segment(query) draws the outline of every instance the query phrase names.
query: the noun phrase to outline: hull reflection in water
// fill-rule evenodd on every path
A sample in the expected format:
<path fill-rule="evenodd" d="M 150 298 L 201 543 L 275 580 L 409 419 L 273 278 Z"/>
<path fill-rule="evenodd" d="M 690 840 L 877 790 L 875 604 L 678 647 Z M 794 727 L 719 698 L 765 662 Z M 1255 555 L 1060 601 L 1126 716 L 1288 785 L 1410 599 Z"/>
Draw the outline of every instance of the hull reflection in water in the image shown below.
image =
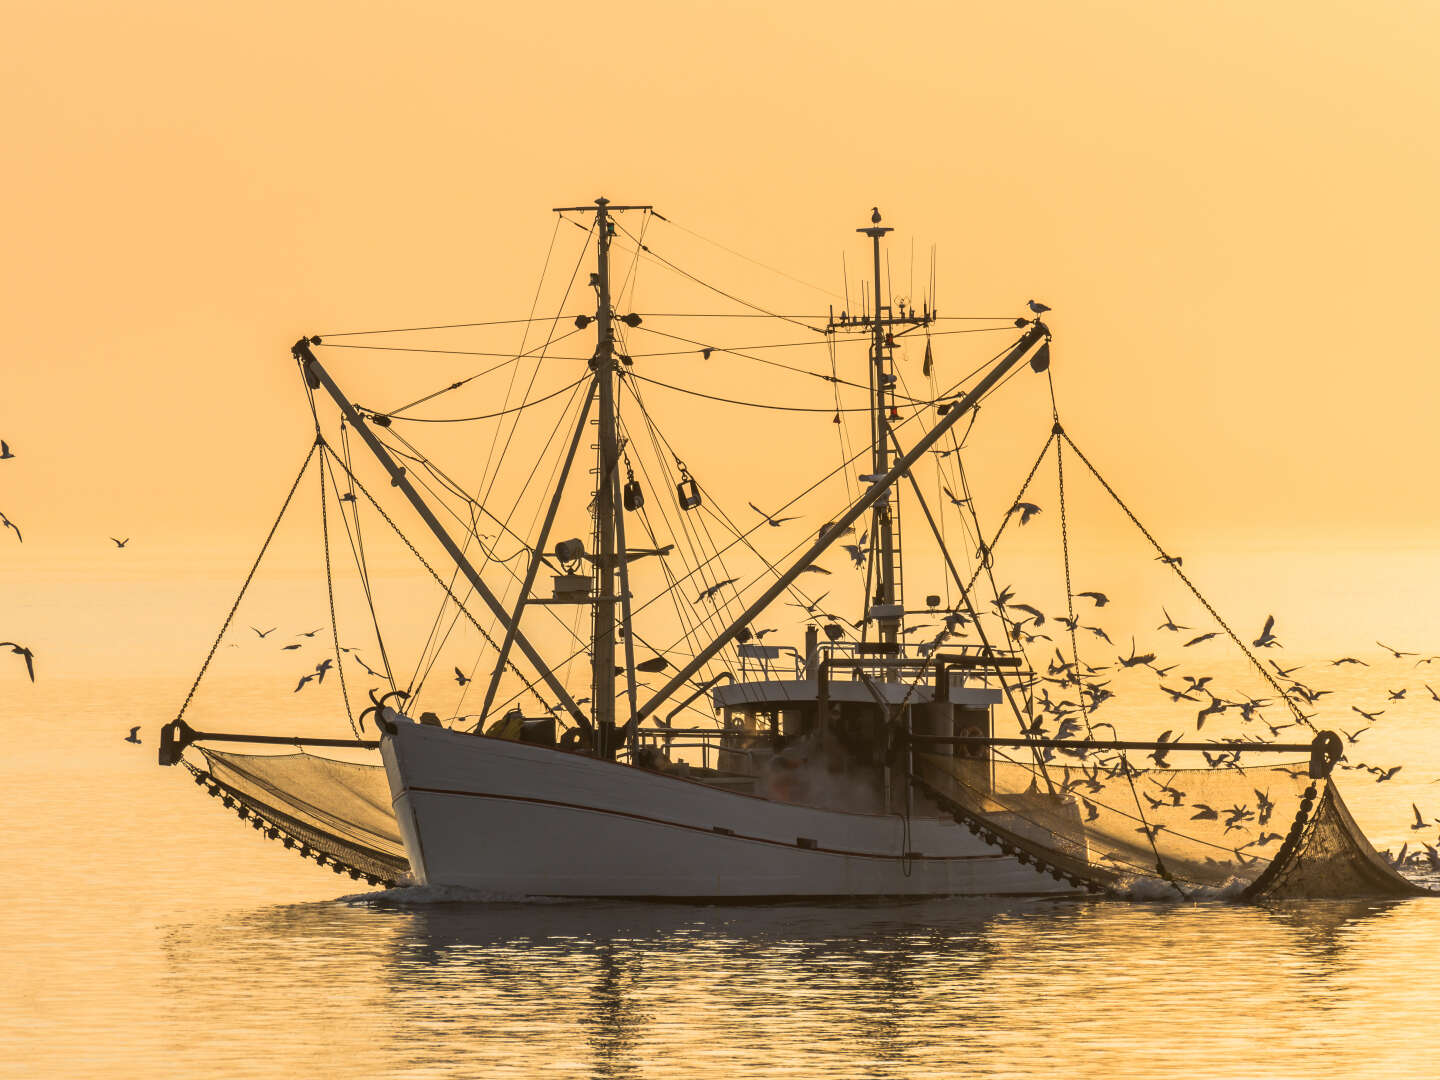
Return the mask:
<path fill-rule="evenodd" d="M 249 1024 L 285 1024 L 284 1015 L 354 1011 L 365 1052 L 335 1060 L 326 1075 L 633 1077 L 689 1076 L 842 1078 L 941 1075 L 1090 1078 L 1153 1075 L 1343 1078 L 1433 1076 L 1424 1028 L 1437 1018 L 1432 999 L 1408 988 L 1440 978 L 1433 942 L 1440 933 L 1440 908 L 1413 902 L 1315 902 L 1258 907 L 1031 901 L 696 907 L 599 901 L 528 904 L 414 903 L 441 890 L 393 890 L 337 904 L 291 906 L 175 931 L 169 953 L 177 1003 L 204 1015 L 228 1016 L 245 1000 Z M 1186 1045 L 1182 1064 L 1154 1033 L 1173 1024 L 1208 1033 Z M 217 952 L 237 959 L 221 968 L 212 962 Z"/>
<path fill-rule="evenodd" d="M 1073 888 L 998 850 L 951 821 L 934 816 L 854 813 L 781 803 L 559 750 L 410 723 L 399 717 L 380 747 L 413 874 L 422 884 L 464 887 L 495 896 L 642 897 L 685 899 L 897 896 L 1037 896 L 1073 892 Z"/>

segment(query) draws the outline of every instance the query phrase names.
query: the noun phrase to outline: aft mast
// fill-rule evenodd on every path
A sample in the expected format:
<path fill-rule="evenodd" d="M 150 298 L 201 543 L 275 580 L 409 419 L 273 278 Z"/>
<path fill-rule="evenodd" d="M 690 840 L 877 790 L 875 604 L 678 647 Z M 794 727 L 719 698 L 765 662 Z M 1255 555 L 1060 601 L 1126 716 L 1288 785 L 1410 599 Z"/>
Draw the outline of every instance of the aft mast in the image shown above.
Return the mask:
<path fill-rule="evenodd" d="M 871 239 L 873 256 L 873 311 L 856 319 L 846 314 L 828 325 L 829 332 L 868 325 L 871 332 L 870 359 L 870 401 L 872 440 L 872 474 L 861 479 L 873 482 L 889 472 L 892 462 L 892 440 L 890 422 L 895 414 L 895 378 L 893 360 L 896 328 L 927 325 L 934 314 L 927 308 L 922 318 L 911 307 L 907 314 L 904 300 L 900 300 L 898 316 L 892 303 L 887 303 L 881 264 L 881 239 L 893 230 L 880 224 L 882 219 L 877 207 L 872 209 L 871 226 L 855 230 Z M 866 599 L 865 624 L 875 623 L 882 651 L 898 650 L 904 606 L 896 493 L 893 489 L 872 508 L 870 531 L 873 573 L 871 593 Z"/>

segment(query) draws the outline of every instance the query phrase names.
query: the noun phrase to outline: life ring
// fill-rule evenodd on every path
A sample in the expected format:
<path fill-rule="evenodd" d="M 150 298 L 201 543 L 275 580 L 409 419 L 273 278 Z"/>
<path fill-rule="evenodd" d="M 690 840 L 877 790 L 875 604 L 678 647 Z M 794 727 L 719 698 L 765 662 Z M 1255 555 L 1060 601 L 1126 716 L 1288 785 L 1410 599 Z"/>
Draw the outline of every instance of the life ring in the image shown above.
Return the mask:
<path fill-rule="evenodd" d="M 956 750 L 958 756 L 969 758 L 981 758 L 985 756 L 985 748 L 982 744 L 967 743 L 957 744 Z M 975 724 L 968 724 L 956 734 L 968 738 L 982 738 L 987 734 L 981 727 Z"/>

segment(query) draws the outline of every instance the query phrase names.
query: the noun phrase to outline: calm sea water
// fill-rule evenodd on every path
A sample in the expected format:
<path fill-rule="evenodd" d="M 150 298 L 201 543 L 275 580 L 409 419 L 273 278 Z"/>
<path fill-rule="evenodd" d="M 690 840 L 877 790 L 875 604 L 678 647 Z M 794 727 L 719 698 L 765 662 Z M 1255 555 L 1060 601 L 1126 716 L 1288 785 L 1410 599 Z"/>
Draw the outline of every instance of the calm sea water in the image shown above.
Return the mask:
<path fill-rule="evenodd" d="M 135 678 L 6 682 L 8 740 L 0 768 L 4 796 L 0 1075 L 143 1077 L 754 1077 L 1434 1077 L 1440 1070 L 1433 1044 L 1440 1022 L 1440 901 L 1294 903 L 1269 907 L 1111 902 L 836 904 L 768 907 L 448 902 L 432 894 L 369 894 L 266 841 L 202 795 L 184 773 L 154 765 L 154 729 L 185 693 L 182 678 Z M 1373 758 L 1410 762 L 1392 785 L 1345 779 L 1346 798 L 1383 846 L 1412 838 L 1410 801 L 1440 805 L 1433 708 L 1418 700 L 1373 734 Z M 1379 672 L 1344 675 L 1362 703 L 1384 695 Z M 145 724 L 142 748 L 121 741 L 134 723 Z"/>

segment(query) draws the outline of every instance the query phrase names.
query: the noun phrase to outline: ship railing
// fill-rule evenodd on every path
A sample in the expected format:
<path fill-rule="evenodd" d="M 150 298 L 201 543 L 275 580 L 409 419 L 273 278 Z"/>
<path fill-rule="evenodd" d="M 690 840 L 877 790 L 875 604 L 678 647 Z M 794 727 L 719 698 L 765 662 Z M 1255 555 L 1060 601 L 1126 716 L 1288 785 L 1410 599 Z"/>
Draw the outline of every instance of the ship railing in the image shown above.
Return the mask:
<path fill-rule="evenodd" d="M 640 746 L 650 746 L 664 749 L 668 753 L 673 749 L 700 748 L 701 768 L 710 769 L 710 758 L 713 753 L 718 761 L 720 754 L 734 754 L 749 757 L 759 756 L 768 757 L 775 751 L 769 747 L 746 747 L 721 745 L 723 739 L 737 737 L 769 740 L 769 732 L 734 728 L 669 728 L 651 729 L 647 728 L 639 730 L 637 737 Z"/>
<path fill-rule="evenodd" d="M 864 681 L 913 674 L 940 687 L 952 676 L 983 681 L 1005 670 L 1015 674 L 1027 674 L 1028 661 L 1022 652 L 977 645 L 962 644 L 940 650 L 927 648 L 925 643 L 834 642 L 821 644 L 818 649 L 816 671 L 831 681 Z"/>
<path fill-rule="evenodd" d="M 745 643 L 738 646 L 739 676 L 741 681 L 761 681 L 777 679 L 803 679 L 805 670 L 804 659 L 794 647 L 757 643 Z"/>

